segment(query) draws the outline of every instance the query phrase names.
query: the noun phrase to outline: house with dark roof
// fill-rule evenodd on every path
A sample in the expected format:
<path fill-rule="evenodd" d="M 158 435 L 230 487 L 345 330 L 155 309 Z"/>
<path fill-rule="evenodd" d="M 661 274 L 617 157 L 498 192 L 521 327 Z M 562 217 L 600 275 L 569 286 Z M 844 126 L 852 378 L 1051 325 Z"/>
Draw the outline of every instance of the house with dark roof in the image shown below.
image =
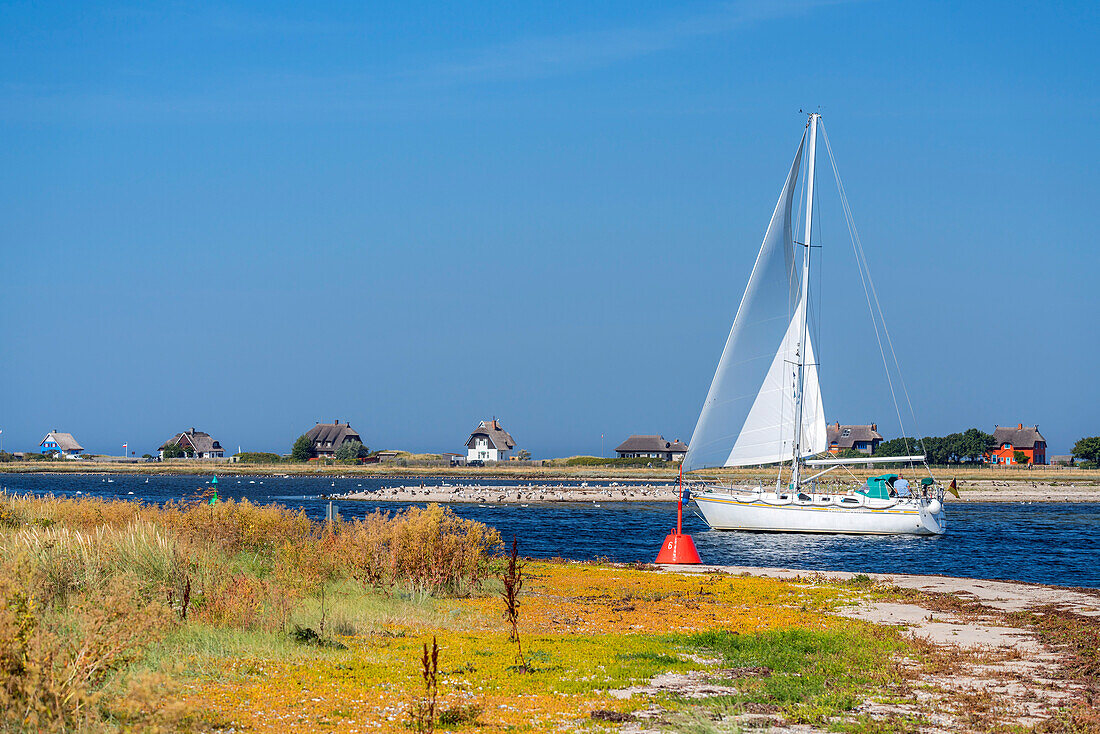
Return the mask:
<path fill-rule="evenodd" d="M 159 447 L 160 459 L 164 458 L 165 450 L 172 446 L 177 446 L 182 449 L 187 457 L 199 459 L 217 459 L 224 458 L 224 450 L 218 441 L 212 438 L 209 433 L 198 431 L 193 427 L 187 431 L 178 433 Z"/>
<path fill-rule="evenodd" d="M 994 449 L 989 453 L 989 462 L 1004 465 L 1011 465 L 1016 464 L 1016 451 L 1022 452 L 1026 458 L 1028 464 L 1047 464 L 1045 438 L 1040 434 L 1037 426 L 1026 427 L 1021 423 L 1014 427 L 1006 427 L 996 426 L 993 435 Z"/>
<path fill-rule="evenodd" d="M 337 419 L 330 423 L 316 423 L 305 435 L 312 442 L 314 454 L 318 457 L 329 458 L 334 457 L 337 449 L 343 444 L 355 441 L 363 443 L 360 435 L 346 422 L 342 423 Z"/>
<path fill-rule="evenodd" d="M 64 458 L 74 458 L 83 453 L 84 449 L 75 439 L 72 434 L 61 432 L 55 430 L 48 433 L 40 443 L 41 454 L 46 454 L 55 453 Z"/>
<path fill-rule="evenodd" d="M 667 441 L 662 435 L 654 434 L 652 435 L 632 435 L 615 449 L 619 458 L 653 458 L 661 460 L 678 462 L 682 461 L 689 447 L 678 438 L 673 441 Z"/>
<path fill-rule="evenodd" d="M 504 461 L 515 448 L 516 444 L 512 436 L 500 426 L 499 422 L 495 417 L 489 421 L 481 421 L 470 435 L 466 443 L 467 453 L 467 461 Z"/>
<path fill-rule="evenodd" d="M 883 437 L 877 432 L 877 424 L 855 425 L 842 425 L 838 422 L 827 425 L 827 445 L 829 454 L 836 455 L 845 450 L 850 449 L 860 452 L 869 456 L 873 454 L 878 445 L 883 441 Z"/>

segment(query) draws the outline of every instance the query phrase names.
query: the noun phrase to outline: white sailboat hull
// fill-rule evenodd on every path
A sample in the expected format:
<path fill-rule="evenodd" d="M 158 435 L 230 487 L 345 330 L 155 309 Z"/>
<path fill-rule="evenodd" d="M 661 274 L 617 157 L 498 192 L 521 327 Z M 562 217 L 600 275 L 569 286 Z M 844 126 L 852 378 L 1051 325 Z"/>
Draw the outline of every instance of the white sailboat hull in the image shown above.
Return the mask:
<path fill-rule="evenodd" d="M 934 498 L 876 500 L 857 495 L 796 495 L 792 493 L 703 491 L 692 495 L 701 514 L 712 529 L 773 532 L 914 535 L 932 536 L 945 534 L 947 522 L 942 502 Z M 798 496 L 809 497 L 808 501 L 801 500 Z"/>

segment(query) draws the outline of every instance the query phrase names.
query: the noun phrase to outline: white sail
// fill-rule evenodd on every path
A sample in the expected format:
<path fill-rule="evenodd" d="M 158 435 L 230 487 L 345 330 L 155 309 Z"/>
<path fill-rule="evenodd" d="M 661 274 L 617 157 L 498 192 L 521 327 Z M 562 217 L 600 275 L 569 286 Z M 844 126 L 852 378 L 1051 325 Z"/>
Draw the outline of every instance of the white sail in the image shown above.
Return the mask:
<path fill-rule="evenodd" d="M 743 466 L 781 462 L 792 459 L 795 416 L 794 395 L 797 382 L 798 342 L 802 302 L 793 316 L 781 344 L 724 466 Z M 811 456 L 826 450 L 826 426 L 818 379 L 818 373 L 811 341 L 807 335 L 808 348 L 805 369 L 805 393 L 803 397 L 803 410 L 802 457 Z"/>
<path fill-rule="evenodd" d="M 728 465 L 737 452 L 736 445 L 761 391 L 777 360 L 782 364 L 784 358 L 780 357 L 800 303 L 800 283 L 795 271 L 791 219 L 792 206 L 805 139 L 804 133 L 772 217 L 693 434 L 683 465 L 684 471 Z M 807 395 L 817 395 L 816 404 L 821 406 L 815 367 L 812 380 L 807 378 Z M 819 408 L 804 411 L 815 425 Z M 817 446 L 818 440 L 807 435 L 804 442 L 807 447 Z M 824 442 L 824 422 L 822 418 L 820 436 Z M 777 414 L 768 420 L 778 420 L 781 416 Z M 784 438 L 793 440 L 793 433 Z"/>

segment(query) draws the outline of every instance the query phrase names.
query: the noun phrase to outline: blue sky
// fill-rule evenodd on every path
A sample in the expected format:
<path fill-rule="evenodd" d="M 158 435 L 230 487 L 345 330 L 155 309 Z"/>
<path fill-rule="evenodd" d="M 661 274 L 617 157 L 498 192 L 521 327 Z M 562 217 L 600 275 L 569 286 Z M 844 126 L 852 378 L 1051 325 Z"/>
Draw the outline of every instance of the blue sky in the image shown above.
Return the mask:
<path fill-rule="evenodd" d="M 71 431 L 90 451 L 118 453 L 124 441 L 141 454 L 187 426 L 209 431 L 232 449 L 283 451 L 317 420 L 350 419 L 371 447 L 457 451 L 477 421 L 495 415 L 535 456 L 600 453 L 635 432 L 689 437 L 804 122 L 799 108 L 822 110 L 923 434 L 1037 422 L 1055 453 L 1066 453 L 1079 436 L 1100 434 L 1095 230 L 1100 10 L 1095 3 L 763 2 L 719 3 L 408 3 L 70 4 L 13 2 L 0 5 L 0 423 L 6 450 L 31 449 L 50 428 Z M 821 176 L 821 375 L 828 421 L 877 422 L 888 437 L 899 431 L 831 178 Z"/>

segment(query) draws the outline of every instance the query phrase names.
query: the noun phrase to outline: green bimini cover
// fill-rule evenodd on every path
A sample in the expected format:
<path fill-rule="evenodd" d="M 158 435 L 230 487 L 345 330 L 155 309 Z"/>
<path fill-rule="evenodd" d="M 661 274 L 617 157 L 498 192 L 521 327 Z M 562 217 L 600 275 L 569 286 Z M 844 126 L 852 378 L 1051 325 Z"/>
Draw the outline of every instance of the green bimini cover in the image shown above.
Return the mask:
<path fill-rule="evenodd" d="M 879 499 L 890 499 L 889 493 L 894 481 L 898 478 L 898 474 L 885 474 L 880 476 L 869 478 L 865 486 L 857 492 L 870 498 Z"/>

